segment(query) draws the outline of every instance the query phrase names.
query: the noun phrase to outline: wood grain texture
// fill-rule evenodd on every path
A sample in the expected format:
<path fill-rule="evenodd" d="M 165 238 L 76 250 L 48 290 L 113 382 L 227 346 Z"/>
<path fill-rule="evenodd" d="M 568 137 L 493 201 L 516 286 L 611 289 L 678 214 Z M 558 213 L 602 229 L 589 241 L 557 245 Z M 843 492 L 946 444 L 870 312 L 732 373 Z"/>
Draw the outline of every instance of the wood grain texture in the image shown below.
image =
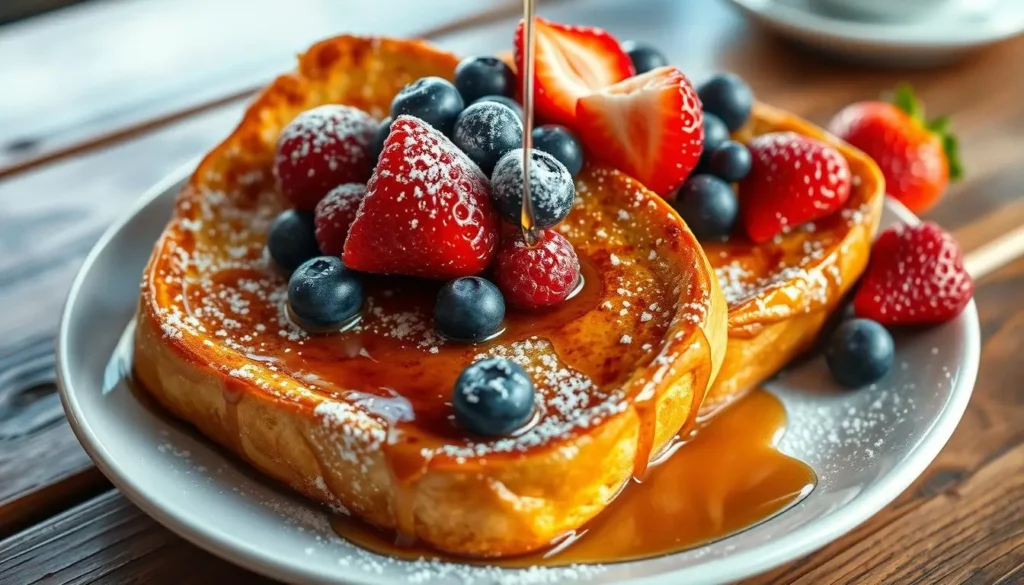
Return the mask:
<path fill-rule="evenodd" d="M 198 106 L 202 109 L 232 94 L 243 97 L 293 65 L 294 55 L 319 38 L 345 32 L 362 34 L 423 35 L 445 31 L 447 26 L 483 14 L 504 14 L 519 8 L 516 0 L 436 0 L 427 4 L 416 0 L 388 0 L 386 8 L 371 9 L 354 0 L 299 0 L 283 3 L 272 0 L 179 0 L 170 3 L 159 0 L 109 0 L 51 14 L 0 30 L 0 87 L 6 88 L 0 95 L 0 176 L 53 159 L 55 155 L 76 151 L 99 138 L 122 138 L 125 130 L 152 126 L 154 119 L 178 119 Z M 111 22 L 132 22 L 130 27 L 110 27 Z"/>
<path fill-rule="evenodd" d="M 982 280 L 977 293 L 984 333 L 982 367 L 972 401 L 956 433 L 930 469 L 895 502 L 852 533 L 812 555 L 760 577 L 745 581 L 743 585 L 896 584 L 968 583 L 976 585 L 1024 583 L 1024 473 L 1024 435 L 1019 424 L 1024 418 L 1024 363 L 1018 357 L 1024 349 L 1024 308 L 1019 301 L 1024 285 L 1024 258 Z M 70 511 L 0 543 L 0 584 L 63 583 L 146 583 L 150 585 L 226 582 L 264 583 L 262 579 L 222 561 L 180 540 L 129 503 L 113 490 Z"/>

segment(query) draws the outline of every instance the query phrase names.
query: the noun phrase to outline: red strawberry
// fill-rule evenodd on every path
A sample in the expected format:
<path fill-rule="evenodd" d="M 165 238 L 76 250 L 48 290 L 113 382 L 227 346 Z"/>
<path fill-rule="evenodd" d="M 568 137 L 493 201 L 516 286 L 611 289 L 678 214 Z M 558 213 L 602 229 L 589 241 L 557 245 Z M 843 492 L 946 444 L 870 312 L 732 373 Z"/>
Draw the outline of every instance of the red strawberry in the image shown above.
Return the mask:
<path fill-rule="evenodd" d="M 899 225 L 885 230 L 873 244 L 869 265 L 854 299 L 854 308 L 857 315 L 875 320 L 884 325 L 905 325 L 939 323 L 951 320 L 961 313 L 973 296 L 973 282 L 963 265 L 963 254 L 954 238 L 934 223 L 926 222 L 915 226 Z"/>
<path fill-rule="evenodd" d="M 604 30 L 597 28 L 559 24 L 537 17 L 535 21 L 535 62 L 534 89 L 536 116 L 546 122 L 564 125 L 576 129 L 577 100 L 595 90 L 601 89 L 633 76 L 635 72 L 631 59 L 621 48 L 617 40 Z M 524 24 L 522 20 L 516 30 L 514 42 L 514 56 L 521 87 L 524 68 Z"/>
<path fill-rule="evenodd" d="M 830 124 L 830 131 L 866 153 L 878 164 L 884 176 L 888 193 L 900 201 L 913 211 L 920 213 L 932 207 L 944 193 L 950 179 L 956 180 L 962 176 L 955 137 L 948 133 L 949 118 L 940 118 L 929 123 L 925 122 L 921 105 L 907 85 L 896 90 L 895 103 L 875 102 L 859 102 L 846 107 L 834 117 Z"/>
<path fill-rule="evenodd" d="M 537 242 L 531 246 L 526 244 L 521 231 L 505 242 L 498 256 L 495 269 L 496 281 L 507 302 L 520 308 L 535 309 L 554 305 L 565 300 L 578 284 L 580 276 L 580 264 L 572 245 L 561 234 L 549 229 L 539 231 Z"/>
<path fill-rule="evenodd" d="M 827 216 L 841 208 L 850 195 L 851 175 L 847 161 L 836 149 L 818 140 L 791 132 L 779 132 L 757 136 L 748 143 L 752 158 L 751 171 L 739 185 L 740 211 L 742 221 L 750 238 L 757 243 L 764 242 L 801 224 Z"/>
<path fill-rule="evenodd" d="M 316 206 L 314 220 L 316 241 L 322 254 L 336 256 L 341 256 L 349 229 L 354 220 L 360 204 L 366 193 L 366 186 L 358 183 L 351 183 L 338 186 L 329 192 Z"/>
<path fill-rule="evenodd" d="M 698 163 L 703 147 L 703 117 L 700 100 L 688 79 L 675 67 L 661 67 L 580 98 L 577 108 L 579 133 L 591 156 L 599 161 L 623 170 L 657 193 L 666 195 L 682 183 Z"/>
<path fill-rule="evenodd" d="M 343 183 L 365 183 L 372 171 L 372 161 L 369 153 L 371 140 L 378 124 L 370 115 L 356 108 L 342 105 L 324 105 L 299 114 L 283 131 L 278 141 L 273 170 L 283 194 L 298 209 L 309 211 L 333 188 Z"/>
<path fill-rule="evenodd" d="M 477 274 L 488 268 L 497 248 L 499 218 L 491 204 L 487 180 L 477 166 L 445 136 L 418 118 L 400 115 L 394 122 L 345 244 L 342 258 L 346 266 L 358 271 L 446 279 Z"/>

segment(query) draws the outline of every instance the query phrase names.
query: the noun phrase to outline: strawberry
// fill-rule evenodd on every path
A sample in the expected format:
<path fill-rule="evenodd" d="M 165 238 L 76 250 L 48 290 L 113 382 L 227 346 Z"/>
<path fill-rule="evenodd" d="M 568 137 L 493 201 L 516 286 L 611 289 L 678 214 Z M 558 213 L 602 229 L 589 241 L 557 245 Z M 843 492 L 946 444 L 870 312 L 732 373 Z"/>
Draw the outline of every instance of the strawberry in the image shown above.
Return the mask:
<path fill-rule="evenodd" d="M 926 222 L 915 226 L 899 225 L 885 230 L 878 238 L 872 248 L 869 264 L 854 299 L 854 310 L 858 316 L 872 319 L 884 325 L 909 325 L 947 322 L 959 315 L 972 298 L 974 285 L 963 265 L 963 254 L 954 238 L 934 223 Z"/>
<path fill-rule="evenodd" d="M 847 161 L 836 149 L 818 140 L 791 132 L 778 132 L 757 136 L 747 144 L 753 159 L 750 172 L 739 185 L 740 213 L 742 222 L 750 238 L 756 243 L 764 242 L 801 224 L 827 216 L 841 208 L 850 196 L 851 175 Z"/>
<path fill-rule="evenodd" d="M 370 143 L 378 124 L 369 114 L 350 106 L 332 104 L 317 107 L 300 114 L 284 128 L 277 143 L 273 171 L 283 195 L 299 210 L 312 211 L 320 200 L 333 188 L 344 183 L 365 183 L 371 173 Z"/>
<path fill-rule="evenodd" d="M 418 118 L 402 115 L 394 121 L 375 170 L 367 186 L 367 192 L 351 226 L 342 257 L 346 266 L 357 271 L 447 279 L 478 274 L 488 267 L 497 248 L 499 220 L 489 198 L 488 182 L 478 167 L 445 136 Z"/>
<path fill-rule="evenodd" d="M 562 235 L 550 229 L 539 230 L 534 246 L 528 245 L 520 231 L 505 241 L 498 255 L 495 268 L 496 281 L 507 302 L 516 307 L 527 309 L 539 309 L 555 305 L 567 299 L 579 282 L 580 268 L 578 257 L 570 242 Z"/>
<path fill-rule="evenodd" d="M 583 96 L 633 76 L 635 72 L 631 59 L 622 49 L 616 39 L 603 29 L 559 24 L 537 17 L 534 24 L 535 40 L 535 59 L 534 86 L 536 117 L 548 123 L 561 124 L 572 129 L 576 129 L 577 100 Z M 514 33 L 514 57 L 520 88 L 525 70 L 524 57 L 524 24 L 522 20 Z"/>
<path fill-rule="evenodd" d="M 319 249 L 322 254 L 334 256 L 341 256 L 348 231 L 354 219 L 360 204 L 366 192 L 366 186 L 358 183 L 348 183 L 339 186 L 330 191 L 316 206 L 314 214 L 315 237 Z"/>
<path fill-rule="evenodd" d="M 829 126 L 830 131 L 866 153 L 879 165 L 885 179 L 888 193 L 916 213 L 924 212 L 935 204 L 945 191 L 949 181 L 959 179 L 962 175 L 957 149 L 957 139 L 948 132 L 949 118 L 942 118 L 925 123 L 921 104 L 908 86 L 902 86 L 896 91 L 894 103 L 878 102 L 861 102 L 847 106 L 834 117 Z"/>
<path fill-rule="evenodd" d="M 675 67 L 661 67 L 598 91 L 580 99 L 577 106 L 577 117 L 580 136 L 590 155 L 596 160 L 623 170 L 657 193 L 666 195 L 682 183 L 699 162 L 703 146 L 703 117 L 701 103 L 689 80 Z"/>

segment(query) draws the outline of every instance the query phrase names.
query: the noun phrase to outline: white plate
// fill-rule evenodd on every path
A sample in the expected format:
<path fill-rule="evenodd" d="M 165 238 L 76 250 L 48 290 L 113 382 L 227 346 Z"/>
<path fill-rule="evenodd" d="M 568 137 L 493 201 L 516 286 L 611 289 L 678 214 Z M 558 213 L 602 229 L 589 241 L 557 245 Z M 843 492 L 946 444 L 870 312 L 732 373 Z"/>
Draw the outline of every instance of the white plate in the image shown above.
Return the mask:
<path fill-rule="evenodd" d="M 931 66 L 950 62 L 974 50 L 1017 35 L 1024 32 L 1024 3 L 1020 0 L 994 0 L 979 7 L 977 2 L 958 0 L 920 20 L 881 23 L 850 20 L 831 16 L 812 8 L 812 0 L 729 0 L 753 20 L 772 31 L 806 46 L 846 59 L 886 66 Z"/>
<path fill-rule="evenodd" d="M 579 582 L 602 583 L 719 583 L 754 575 L 815 550 L 857 526 L 899 495 L 930 463 L 948 439 L 966 408 L 977 373 L 980 346 L 977 313 L 973 302 L 958 319 L 943 326 L 898 336 L 895 370 L 878 386 L 853 393 L 835 389 L 820 358 L 806 361 L 769 386 L 784 401 L 790 420 L 781 448 L 812 466 L 820 482 L 799 504 L 761 524 L 723 540 L 674 555 L 621 564 L 520 571 L 426 562 L 390 560 L 355 548 L 333 534 L 324 511 L 263 478 L 194 433 L 162 420 L 140 405 L 121 378 L 123 365 L 111 359 L 135 310 L 141 271 L 172 209 L 172 202 L 189 169 L 184 169 L 153 188 L 125 218 L 107 232 L 92 251 L 73 284 L 62 320 L 58 344 L 58 369 L 62 398 L 74 431 L 102 472 L 134 503 L 170 529 L 199 546 L 251 570 L 290 582 L 333 584 Z M 888 206 L 883 222 L 917 221 L 908 211 Z"/>

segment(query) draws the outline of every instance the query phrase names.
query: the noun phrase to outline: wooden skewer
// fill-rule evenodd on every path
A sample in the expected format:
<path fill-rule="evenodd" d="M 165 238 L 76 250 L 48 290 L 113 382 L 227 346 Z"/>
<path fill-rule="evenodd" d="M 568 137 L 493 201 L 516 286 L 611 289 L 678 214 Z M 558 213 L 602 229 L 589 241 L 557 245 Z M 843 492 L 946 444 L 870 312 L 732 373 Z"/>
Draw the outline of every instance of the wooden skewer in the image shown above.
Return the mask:
<path fill-rule="evenodd" d="M 964 260 L 965 268 L 975 281 L 995 271 L 1012 261 L 1024 255 L 1024 226 L 1021 226 L 983 245 L 967 254 Z"/>

